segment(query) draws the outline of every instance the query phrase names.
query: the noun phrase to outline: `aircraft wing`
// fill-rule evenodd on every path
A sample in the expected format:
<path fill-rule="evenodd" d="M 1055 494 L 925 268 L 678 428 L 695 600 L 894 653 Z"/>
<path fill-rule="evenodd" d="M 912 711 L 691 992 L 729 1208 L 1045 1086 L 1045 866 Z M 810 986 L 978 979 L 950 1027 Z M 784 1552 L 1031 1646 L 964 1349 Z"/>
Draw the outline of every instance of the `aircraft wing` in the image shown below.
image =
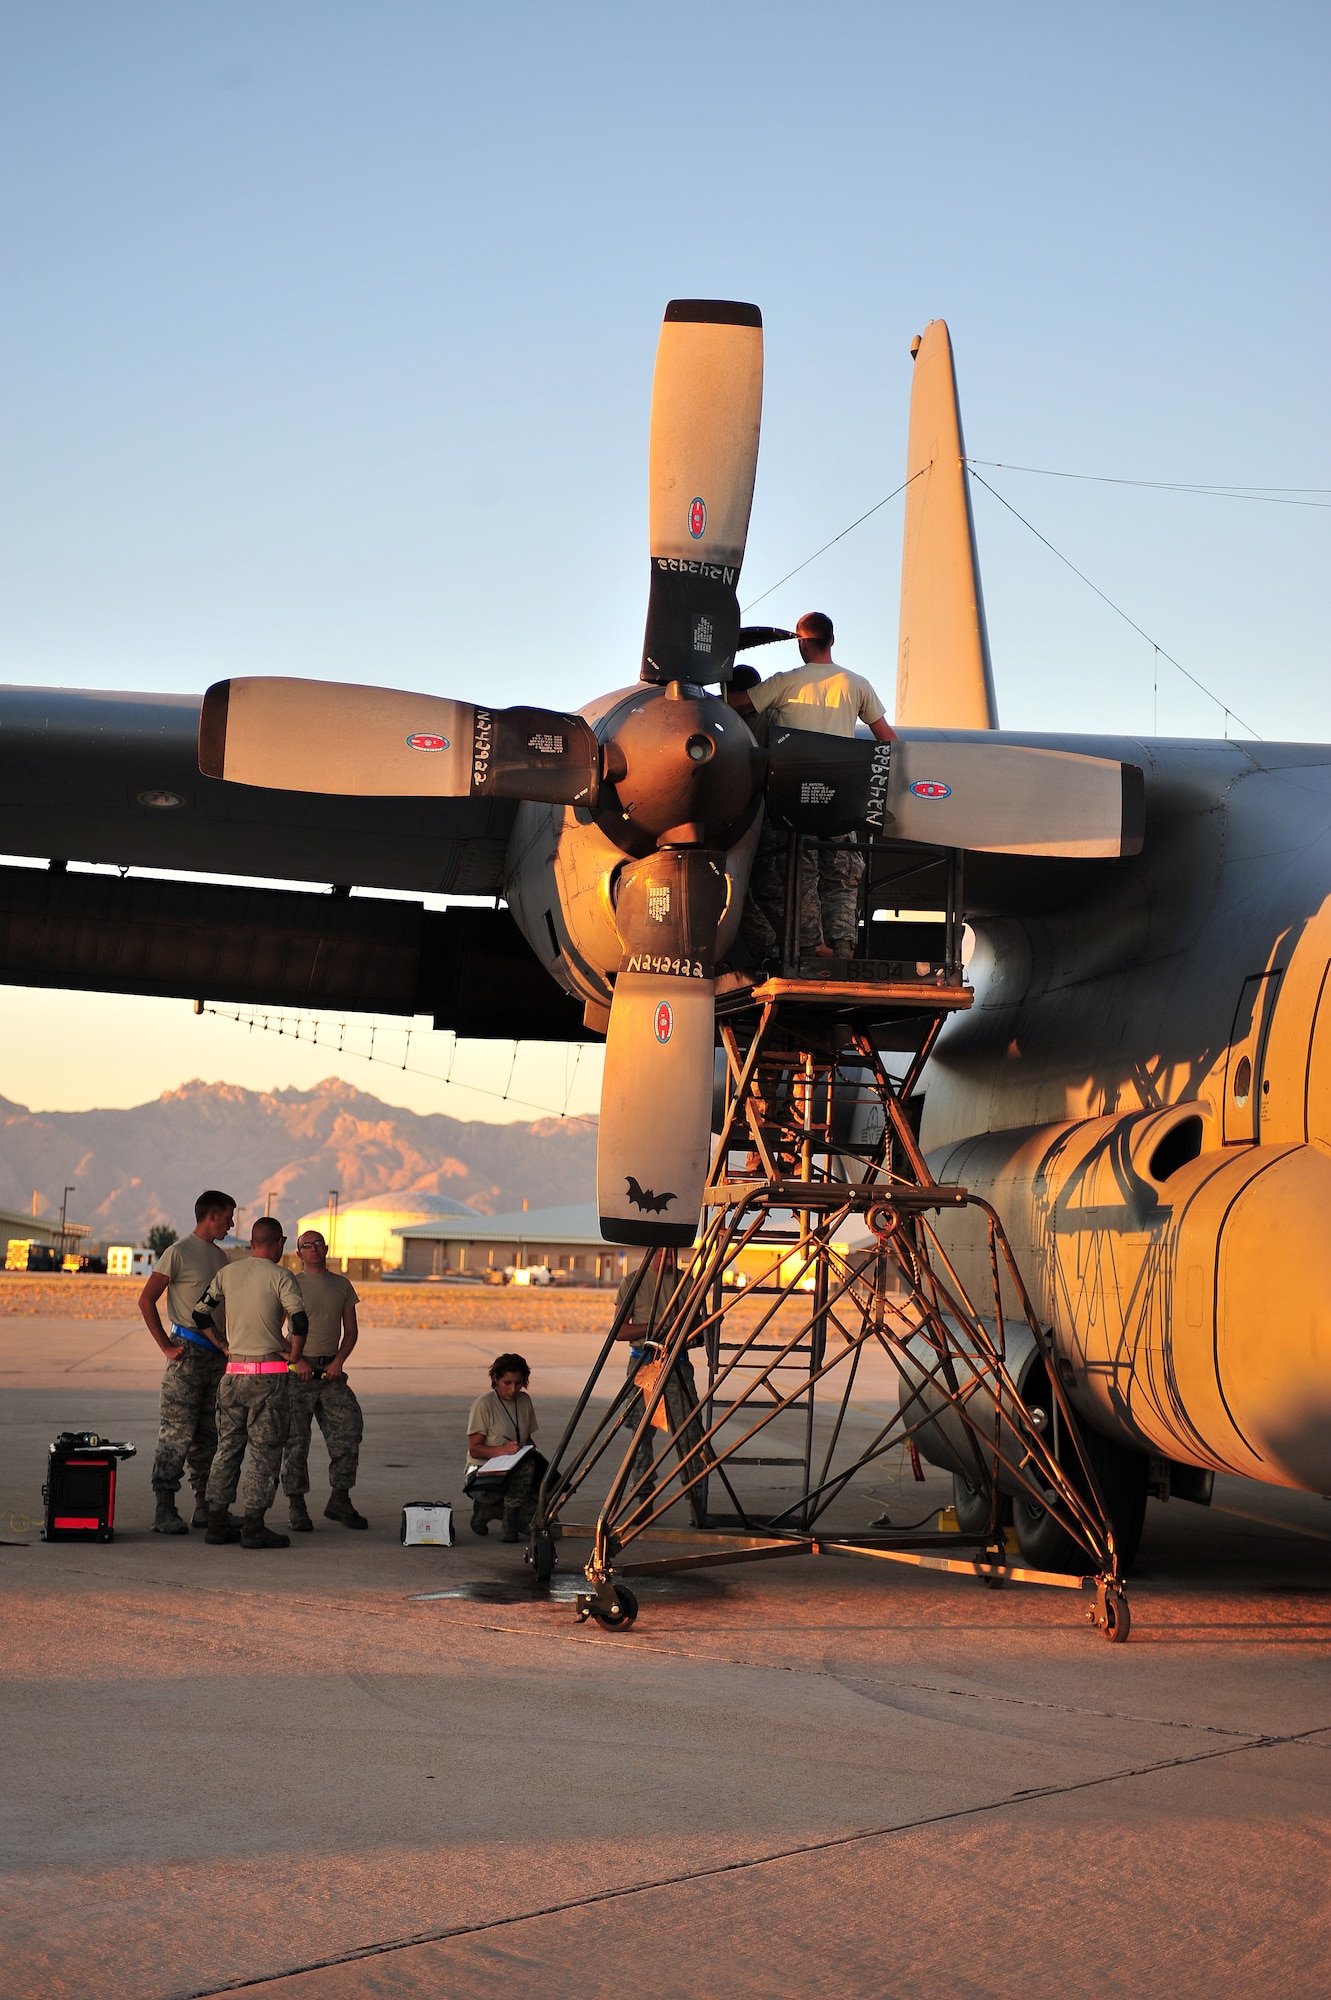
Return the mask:
<path fill-rule="evenodd" d="M 502 886 L 503 858 L 516 806 L 506 800 L 351 798 L 257 788 L 204 778 L 197 763 L 201 697 L 11 687 L 0 689 L 0 853 L 56 859 L 471 895 L 497 894 Z"/>
<path fill-rule="evenodd" d="M 0 867 L 0 983 L 319 1009 L 432 1016 L 436 1026 L 472 1036 L 552 1040 L 587 1039 L 580 1008 L 550 979 L 505 909 L 456 908 L 437 913 L 406 900 L 64 871 L 69 861 L 468 895 L 498 894 L 515 805 L 511 801 L 349 798 L 255 788 L 204 778 L 198 768 L 199 697 L 0 688 L 0 853 L 48 861 L 51 867 Z"/>

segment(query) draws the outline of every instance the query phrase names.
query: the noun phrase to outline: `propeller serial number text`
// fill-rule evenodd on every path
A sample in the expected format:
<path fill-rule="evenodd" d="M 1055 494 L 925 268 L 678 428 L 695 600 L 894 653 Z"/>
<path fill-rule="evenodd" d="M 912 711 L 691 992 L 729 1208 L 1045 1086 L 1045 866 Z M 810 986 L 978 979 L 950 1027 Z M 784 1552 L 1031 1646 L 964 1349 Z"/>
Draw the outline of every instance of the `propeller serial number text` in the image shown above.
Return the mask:
<path fill-rule="evenodd" d="M 657 570 L 698 577 L 733 587 L 738 579 L 738 568 L 681 557 L 657 557 L 652 560 Z"/>
<path fill-rule="evenodd" d="M 671 957 L 663 954 L 635 953 L 628 956 L 624 967 L 624 971 L 650 974 L 702 979 L 708 976 L 704 969 L 703 961 L 687 957 Z"/>

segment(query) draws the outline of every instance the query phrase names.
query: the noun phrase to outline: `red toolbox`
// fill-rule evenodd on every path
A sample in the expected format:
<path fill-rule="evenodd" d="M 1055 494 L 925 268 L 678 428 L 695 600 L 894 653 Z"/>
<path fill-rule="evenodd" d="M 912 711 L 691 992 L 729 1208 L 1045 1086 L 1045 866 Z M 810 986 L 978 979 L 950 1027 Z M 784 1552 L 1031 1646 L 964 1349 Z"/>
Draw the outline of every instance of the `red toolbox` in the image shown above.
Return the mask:
<path fill-rule="evenodd" d="M 136 1454 L 135 1445 L 108 1441 L 91 1432 L 62 1432 L 50 1446 L 46 1484 L 42 1487 L 45 1506 L 44 1541 L 113 1541 L 113 1536 L 117 1463 Z"/>

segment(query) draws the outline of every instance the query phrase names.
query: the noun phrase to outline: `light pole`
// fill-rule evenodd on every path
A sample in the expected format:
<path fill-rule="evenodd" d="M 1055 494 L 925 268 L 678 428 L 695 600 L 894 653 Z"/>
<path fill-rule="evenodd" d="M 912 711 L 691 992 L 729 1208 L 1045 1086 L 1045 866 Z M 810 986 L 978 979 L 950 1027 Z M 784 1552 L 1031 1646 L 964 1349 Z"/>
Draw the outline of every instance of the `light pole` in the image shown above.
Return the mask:
<path fill-rule="evenodd" d="M 60 1252 L 62 1260 L 66 1252 L 67 1195 L 75 1190 L 77 1184 L 69 1184 L 63 1189 L 60 1213 L 60 1230 L 59 1234 Z"/>
<path fill-rule="evenodd" d="M 328 1224 L 328 1235 L 327 1240 L 328 1256 L 330 1263 L 334 1254 L 335 1234 L 340 1198 L 340 1190 L 329 1190 Z"/>

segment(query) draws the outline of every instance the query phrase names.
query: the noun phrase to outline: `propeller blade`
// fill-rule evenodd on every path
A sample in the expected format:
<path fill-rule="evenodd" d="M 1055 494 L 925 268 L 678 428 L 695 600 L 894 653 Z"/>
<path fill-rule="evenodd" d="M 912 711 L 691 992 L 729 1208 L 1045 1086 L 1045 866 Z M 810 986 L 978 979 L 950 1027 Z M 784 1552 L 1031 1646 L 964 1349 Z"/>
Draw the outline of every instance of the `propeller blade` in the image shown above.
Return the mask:
<path fill-rule="evenodd" d="M 199 733 L 199 768 L 204 775 L 264 788 L 352 796 L 495 797 L 572 804 L 593 804 L 600 775 L 600 749 L 591 726 L 580 718 L 538 708 L 483 709 L 470 703 L 388 689 L 280 678 L 253 678 L 216 683 L 204 696 Z"/>
<path fill-rule="evenodd" d="M 904 734 L 890 744 L 867 738 L 839 738 L 817 732 L 775 728 L 769 733 L 768 811 L 803 831 L 825 837 L 855 831 L 892 839 L 987 852 L 1083 858 L 1116 858 L 1141 851 L 1144 823 L 1144 780 L 1138 766 L 1111 759 L 973 736 L 958 738 Z"/>
<path fill-rule="evenodd" d="M 687 679 L 700 684 L 727 678 L 741 627 L 736 590 L 746 541 L 756 470 L 761 415 L 763 352 L 761 313 L 754 305 L 725 301 L 673 300 L 667 307 L 658 346 L 653 391 L 650 455 L 650 589 L 641 678 L 658 683 Z"/>
<path fill-rule="evenodd" d="M 1142 850 L 1145 814 L 1145 781 L 1138 765 L 1044 747 L 996 742 L 981 735 L 968 739 L 912 738 L 908 733 L 894 745 L 887 806 L 896 816 L 890 832 L 894 838 L 989 852 L 1079 858 L 1118 858 Z"/>
<path fill-rule="evenodd" d="M 746 650 L 780 642 L 793 640 L 797 635 L 792 631 L 782 628 L 767 626 L 742 627 L 737 634 L 737 650 Z"/>
<path fill-rule="evenodd" d="M 611 1243 L 690 1245 L 695 1238 L 710 1156 L 714 1045 L 714 954 L 717 929 L 726 899 L 724 856 L 697 848 L 662 850 L 624 868 L 619 876 L 616 921 L 625 949 L 615 986 L 607 1034 L 598 1141 L 598 1202 L 602 1236 Z"/>
<path fill-rule="evenodd" d="M 865 830 L 880 835 L 896 833 L 887 804 L 893 745 L 870 738 L 839 737 L 823 732 L 774 727 L 769 729 L 768 745 L 769 765 L 765 793 L 769 812 L 802 831 L 824 837 Z"/>

